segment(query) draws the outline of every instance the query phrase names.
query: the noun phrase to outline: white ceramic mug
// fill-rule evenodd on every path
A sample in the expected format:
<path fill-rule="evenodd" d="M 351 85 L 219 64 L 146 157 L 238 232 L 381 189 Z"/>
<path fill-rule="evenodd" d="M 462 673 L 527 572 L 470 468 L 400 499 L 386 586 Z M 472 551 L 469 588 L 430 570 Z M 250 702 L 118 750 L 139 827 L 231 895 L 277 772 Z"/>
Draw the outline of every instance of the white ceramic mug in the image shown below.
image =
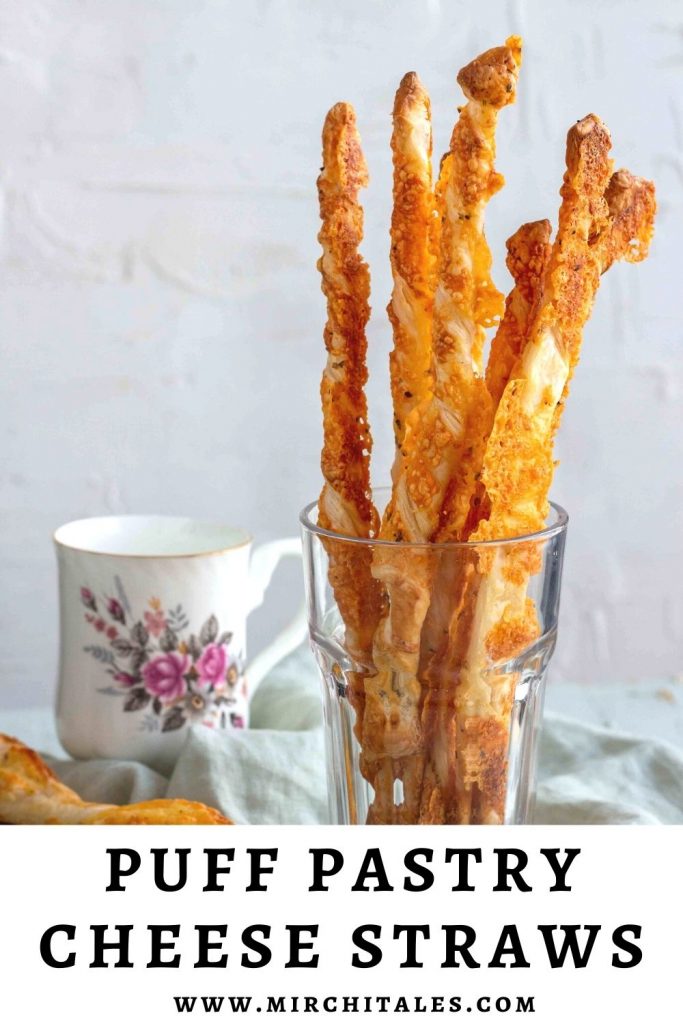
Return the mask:
<path fill-rule="evenodd" d="M 248 699 L 266 673 L 306 637 L 306 621 L 303 605 L 291 623 L 245 668 L 246 622 L 249 612 L 260 605 L 278 562 L 285 556 L 302 556 L 299 539 L 274 540 L 251 551 L 251 538 L 243 531 L 218 524 L 177 517 L 125 515 L 85 519 L 63 525 L 54 534 L 59 570 L 60 620 L 60 661 L 57 706 L 58 734 L 65 749 L 77 758 L 107 757 L 137 760 L 167 771 L 178 754 L 189 725 L 199 723 L 218 729 L 242 728 L 248 725 Z"/>

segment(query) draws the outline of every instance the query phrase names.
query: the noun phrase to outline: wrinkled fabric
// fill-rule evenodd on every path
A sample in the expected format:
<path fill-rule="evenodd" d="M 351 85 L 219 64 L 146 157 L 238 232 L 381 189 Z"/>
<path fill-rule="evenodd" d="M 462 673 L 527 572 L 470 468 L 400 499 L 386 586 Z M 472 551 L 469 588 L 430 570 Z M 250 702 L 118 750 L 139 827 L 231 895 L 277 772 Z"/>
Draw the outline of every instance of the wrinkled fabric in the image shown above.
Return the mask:
<path fill-rule="evenodd" d="M 542 824 L 683 824 L 683 751 L 665 742 L 625 735 L 589 726 L 563 716 L 548 715 L 544 723 L 541 740 L 538 790 L 534 822 Z"/>
<path fill-rule="evenodd" d="M 165 777 L 138 763 L 103 760 L 84 762 L 65 760 L 55 734 L 51 711 L 47 709 L 0 713 L 0 728 L 43 752 L 61 779 L 88 801 L 123 803 L 168 796 L 199 800 L 218 809 L 238 823 L 265 824 L 311 824 L 327 822 L 324 749 L 318 682 L 310 655 L 302 650 L 283 663 L 260 687 L 252 701 L 250 729 L 215 733 L 198 725 L 190 731 L 170 777 Z M 539 776 L 535 822 L 539 824 L 683 824 L 683 751 L 667 743 L 589 726 L 571 718 L 550 714 L 544 720 L 540 745 Z"/>

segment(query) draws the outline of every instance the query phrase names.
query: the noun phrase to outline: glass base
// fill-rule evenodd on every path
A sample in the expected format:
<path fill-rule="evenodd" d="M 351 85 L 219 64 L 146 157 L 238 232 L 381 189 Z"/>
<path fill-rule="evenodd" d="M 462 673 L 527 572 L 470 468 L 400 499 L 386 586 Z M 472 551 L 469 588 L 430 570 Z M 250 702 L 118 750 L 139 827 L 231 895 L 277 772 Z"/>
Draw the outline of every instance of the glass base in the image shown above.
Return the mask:
<path fill-rule="evenodd" d="M 507 718 L 509 737 L 502 761 L 495 770 L 502 771 L 504 779 L 503 810 L 499 813 L 472 810 L 481 804 L 482 796 L 476 783 L 462 786 L 464 811 L 452 806 L 443 814 L 445 824 L 481 823 L 528 824 L 532 819 L 535 797 L 538 738 L 543 711 L 546 671 L 555 643 L 555 635 L 542 638 L 524 654 L 523 663 L 515 662 L 496 668 L 484 682 L 491 687 L 509 687 L 512 697 Z M 376 791 L 362 772 L 361 746 L 356 733 L 358 716 L 352 697 L 354 675 L 342 649 L 329 640 L 312 644 L 321 675 L 323 694 L 329 816 L 331 824 L 367 824 Z M 450 751 L 438 753 L 438 758 L 457 761 L 457 732 L 453 727 L 456 715 L 453 705 L 457 682 L 447 696 L 434 698 L 438 715 L 445 724 L 447 733 L 456 737 Z M 437 756 L 433 750 L 427 749 L 402 760 L 410 772 L 423 772 L 421 804 L 428 804 L 427 788 L 429 771 L 424 765 Z M 404 780 L 398 772 L 393 784 L 393 801 L 392 824 L 412 823 L 413 815 L 406 822 Z M 423 810 L 421 818 L 430 817 Z"/>

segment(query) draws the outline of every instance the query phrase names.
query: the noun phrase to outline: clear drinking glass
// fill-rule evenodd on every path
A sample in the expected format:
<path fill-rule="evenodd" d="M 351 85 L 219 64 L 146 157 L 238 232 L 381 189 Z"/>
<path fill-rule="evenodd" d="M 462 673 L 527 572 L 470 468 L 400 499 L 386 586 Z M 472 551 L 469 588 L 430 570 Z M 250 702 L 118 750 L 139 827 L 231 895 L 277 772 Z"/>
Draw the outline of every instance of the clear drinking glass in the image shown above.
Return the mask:
<path fill-rule="evenodd" d="M 533 808 L 538 727 L 541 719 L 546 671 L 556 643 L 563 557 L 568 516 L 563 509 L 553 503 L 546 527 L 536 534 L 499 542 L 419 544 L 362 540 L 318 528 L 316 502 L 301 512 L 310 640 L 322 676 L 330 821 L 341 824 L 451 824 L 528 823 Z M 389 490 L 374 495 L 379 508 L 388 498 Z"/>

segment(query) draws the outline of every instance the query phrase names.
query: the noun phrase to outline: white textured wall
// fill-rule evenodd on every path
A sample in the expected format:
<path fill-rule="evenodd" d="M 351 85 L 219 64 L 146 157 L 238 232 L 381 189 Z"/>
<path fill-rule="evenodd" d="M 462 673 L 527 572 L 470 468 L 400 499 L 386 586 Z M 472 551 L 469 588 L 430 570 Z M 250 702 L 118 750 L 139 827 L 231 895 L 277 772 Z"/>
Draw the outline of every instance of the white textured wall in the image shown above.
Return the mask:
<path fill-rule="evenodd" d="M 391 442 L 386 367 L 389 333 L 383 311 L 388 294 L 389 118 L 394 88 L 404 70 L 417 69 L 432 92 L 438 150 L 444 148 L 459 98 L 454 79 L 460 64 L 514 30 L 524 33 L 526 52 L 517 105 L 501 116 L 499 162 L 509 184 L 490 206 L 489 235 L 498 255 L 496 280 L 507 289 L 501 244 L 521 220 L 556 214 L 565 132 L 573 120 L 594 109 L 612 128 L 616 161 L 657 180 L 661 204 L 656 244 L 645 266 L 613 268 L 603 286 L 564 423 L 555 492 L 572 516 L 557 676 L 587 681 L 671 674 L 683 669 L 681 407 L 683 321 L 680 260 L 683 184 L 683 9 L 673 0 L 467 2 L 151 0 L 0 0 L 0 172 L 1 176 L 0 373 L 0 706 L 44 701 L 52 693 L 56 648 L 55 572 L 49 532 L 66 519 L 89 514 L 153 510 L 226 518 L 264 538 L 295 531 L 298 508 L 318 491 L 319 408 L 323 307 L 315 266 L 317 219 L 315 188 L 321 123 L 326 109 L 339 98 L 355 102 L 373 179 L 367 194 L 367 254 L 373 270 L 374 318 L 371 331 L 371 407 L 376 445 L 376 480 L 386 480 Z M 284 583 L 278 589 L 281 617 L 287 593 Z"/>

